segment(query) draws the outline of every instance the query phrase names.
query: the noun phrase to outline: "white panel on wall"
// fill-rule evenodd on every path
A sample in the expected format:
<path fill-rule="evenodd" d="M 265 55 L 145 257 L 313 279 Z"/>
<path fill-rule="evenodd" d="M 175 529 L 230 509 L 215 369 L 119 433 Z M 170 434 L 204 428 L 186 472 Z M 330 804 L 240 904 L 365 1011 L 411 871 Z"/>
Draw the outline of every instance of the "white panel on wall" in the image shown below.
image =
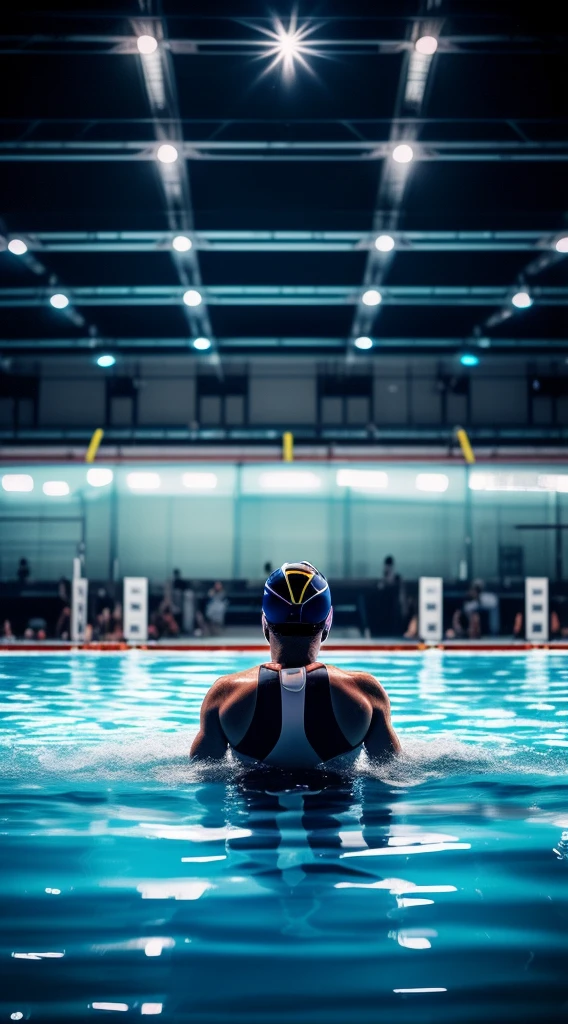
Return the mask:
<path fill-rule="evenodd" d="M 419 577 L 419 609 L 418 613 L 419 625 L 419 636 L 426 641 L 439 642 L 443 636 L 443 581 L 441 577 Z"/>
<path fill-rule="evenodd" d="M 79 642 L 84 641 L 88 615 L 88 580 L 84 578 L 73 578 L 72 583 L 71 627 L 71 639 L 75 642 Z"/>
<path fill-rule="evenodd" d="M 105 380 L 77 379 L 62 380 L 43 378 L 40 382 L 39 417 L 39 425 L 78 426 L 88 426 L 94 429 L 104 421 L 105 411 Z"/>
<path fill-rule="evenodd" d="M 123 600 L 124 636 L 129 642 L 137 641 L 146 642 L 148 634 L 148 579 L 143 577 L 124 577 Z"/>
<path fill-rule="evenodd" d="M 531 642 L 547 642 L 549 637 L 549 583 L 547 577 L 527 577 L 525 581 L 525 635 L 527 640 Z"/>
<path fill-rule="evenodd" d="M 315 375 L 281 377 L 276 379 L 251 376 L 249 386 L 249 419 L 251 424 L 270 424 L 287 426 L 314 423 L 316 419 L 316 380 Z"/>

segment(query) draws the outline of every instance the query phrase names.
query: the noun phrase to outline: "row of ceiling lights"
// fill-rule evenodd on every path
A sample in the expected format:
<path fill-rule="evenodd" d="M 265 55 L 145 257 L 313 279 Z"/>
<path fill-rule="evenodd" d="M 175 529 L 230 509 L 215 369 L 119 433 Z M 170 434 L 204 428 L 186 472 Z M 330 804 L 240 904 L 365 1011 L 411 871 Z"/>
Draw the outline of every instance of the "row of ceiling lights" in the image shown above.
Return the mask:
<path fill-rule="evenodd" d="M 273 492 L 305 492 L 319 490 L 322 484 L 322 477 L 310 470 L 279 469 L 260 473 L 259 486 L 262 491 Z M 336 474 L 336 486 L 366 491 L 379 491 L 388 489 L 389 479 L 387 472 L 377 470 L 339 469 Z M 150 492 L 160 490 L 162 481 L 159 473 L 154 471 L 135 471 L 127 474 L 126 481 L 128 488 L 134 492 Z M 212 472 L 186 472 L 181 475 L 181 483 L 187 490 L 207 492 L 217 489 L 218 475 Z M 415 487 L 418 491 L 442 493 L 448 489 L 449 479 L 446 474 L 427 472 L 416 474 Z M 4 474 L 1 481 L 3 490 L 10 493 L 28 493 L 34 491 L 34 481 L 31 474 Z M 113 470 L 96 466 L 87 471 L 86 481 L 93 487 L 102 487 L 110 485 L 114 478 Z M 61 479 L 43 482 L 42 488 L 43 494 L 50 497 L 64 497 L 70 494 L 70 485 Z"/>

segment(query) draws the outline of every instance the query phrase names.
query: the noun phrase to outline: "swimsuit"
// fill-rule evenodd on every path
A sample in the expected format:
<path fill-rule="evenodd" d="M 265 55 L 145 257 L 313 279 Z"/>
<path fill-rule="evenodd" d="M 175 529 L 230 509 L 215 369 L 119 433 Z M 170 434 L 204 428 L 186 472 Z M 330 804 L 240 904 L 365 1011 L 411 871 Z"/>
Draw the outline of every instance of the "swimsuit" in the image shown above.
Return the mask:
<path fill-rule="evenodd" d="M 345 754 L 359 751 L 361 744 L 353 746 L 344 735 L 336 719 L 332 704 L 328 671 L 323 665 L 307 673 L 305 667 L 276 670 L 261 666 L 259 670 L 255 709 L 251 723 L 243 739 L 231 748 L 243 761 L 251 759 L 282 768 L 311 768 Z"/>

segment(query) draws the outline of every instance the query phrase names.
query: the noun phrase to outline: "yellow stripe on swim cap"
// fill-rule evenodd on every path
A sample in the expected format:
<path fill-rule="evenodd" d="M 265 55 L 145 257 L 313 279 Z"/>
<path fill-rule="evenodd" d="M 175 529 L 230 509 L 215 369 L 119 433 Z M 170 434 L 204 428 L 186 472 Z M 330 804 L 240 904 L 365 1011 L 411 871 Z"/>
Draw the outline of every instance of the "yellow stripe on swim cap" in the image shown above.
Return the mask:
<path fill-rule="evenodd" d="M 306 572 L 301 570 L 285 570 L 285 576 L 291 599 L 293 604 L 301 604 L 308 586 L 315 574 Z M 297 601 L 294 595 L 289 578 L 290 575 L 306 576 L 306 582 L 301 592 L 299 599 Z"/>

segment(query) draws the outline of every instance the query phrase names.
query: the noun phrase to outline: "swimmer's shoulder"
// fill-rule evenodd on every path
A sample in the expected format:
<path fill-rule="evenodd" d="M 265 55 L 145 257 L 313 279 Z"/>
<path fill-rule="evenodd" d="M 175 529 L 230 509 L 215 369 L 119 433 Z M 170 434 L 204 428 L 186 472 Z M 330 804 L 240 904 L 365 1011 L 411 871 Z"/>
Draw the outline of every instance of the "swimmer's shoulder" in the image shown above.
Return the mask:
<path fill-rule="evenodd" d="M 389 706 L 389 699 L 386 691 L 378 679 L 368 672 L 361 671 L 345 670 L 332 665 L 326 665 L 331 687 L 348 695 L 352 698 L 365 698 L 371 701 L 373 705 L 384 704 L 385 708 Z"/>

